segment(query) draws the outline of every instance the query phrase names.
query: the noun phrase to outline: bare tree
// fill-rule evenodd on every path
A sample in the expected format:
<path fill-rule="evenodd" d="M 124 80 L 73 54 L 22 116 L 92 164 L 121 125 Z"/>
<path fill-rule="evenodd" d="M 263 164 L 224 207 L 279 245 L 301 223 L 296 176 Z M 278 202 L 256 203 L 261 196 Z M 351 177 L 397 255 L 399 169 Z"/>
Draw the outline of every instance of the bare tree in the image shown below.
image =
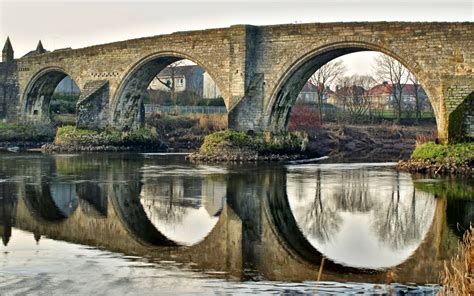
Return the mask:
<path fill-rule="evenodd" d="M 366 114 L 371 108 L 371 104 L 370 89 L 374 86 L 375 82 L 374 78 L 368 75 L 356 75 L 342 77 L 338 83 L 342 85 L 336 92 L 337 99 L 342 102 L 344 110 L 347 110 L 352 117 L 360 116 Z"/>
<path fill-rule="evenodd" d="M 409 78 L 409 71 L 398 61 L 386 55 L 381 55 L 375 59 L 375 64 L 374 69 L 377 76 L 379 80 L 385 81 L 389 81 L 392 87 L 392 91 L 391 102 L 396 112 L 396 122 L 400 123 L 401 116 L 402 112 L 403 96 L 403 90 Z"/>
<path fill-rule="evenodd" d="M 343 64 L 342 60 L 336 60 L 325 64 L 316 71 L 310 78 L 311 83 L 316 86 L 317 91 L 318 107 L 320 124 L 322 121 L 322 113 L 323 99 L 327 89 L 331 84 L 333 82 L 345 73 L 346 69 L 345 65 Z"/>
<path fill-rule="evenodd" d="M 159 82 L 166 87 L 167 87 L 170 93 L 170 97 L 174 104 L 176 105 L 176 82 L 177 78 L 178 68 L 184 65 L 184 60 L 179 60 L 169 65 L 165 68 L 169 73 L 169 78 L 164 80 L 159 77 L 159 73 L 156 77 Z"/>
<path fill-rule="evenodd" d="M 411 72 L 409 75 L 409 80 L 412 82 L 415 99 L 415 119 L 417 123 L 420 118 L 421 118 L 421 112 L 423 104 L 423 102 L 420 95 L 421 87 L 421 86 L 417 78 Z"/>

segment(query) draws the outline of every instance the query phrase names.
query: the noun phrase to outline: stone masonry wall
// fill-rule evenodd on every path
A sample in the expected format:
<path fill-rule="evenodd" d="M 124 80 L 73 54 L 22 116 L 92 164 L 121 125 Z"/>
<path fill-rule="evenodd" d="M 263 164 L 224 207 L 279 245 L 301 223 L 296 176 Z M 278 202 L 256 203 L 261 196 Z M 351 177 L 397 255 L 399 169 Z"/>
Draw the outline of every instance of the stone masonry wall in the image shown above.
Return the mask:
<path fill-rule="evenodd" d="M 18 114 L 17 110 L 19 95 L 19 90 L 18 73 L 17 64 L 14 62 L 5 62 L 0 64 L 0 119 L 6 119 L 13 120 L 17 119 Z"/>
<path fill-rule="evenodd" d="M 310 71 L 315 70 L 323 63 L 338 56 L 361 50 L 370 50 L 383 52 L 399 60 L 415 74 L 430 98 L 437 120 L 439 138 L 446 140 L 455 135 L 448 133 L 451 113 L 461 102 L 446 91 L 452 88 L 452 83 L 459 86 L 459 81 L 473 81 L 474 23 L 429 23 L 376 22 L 372 23 L 324 23 L 280 25 L 259 27 L 240 25 L 227 28 L 177 33 L 131 40 L 71 50 L 60 50 L 18 60 L 20 101 L 28 85 L 39 71 L 53 67 L 60 68 L 74 79 L 82 90 L 87 82 L 94 80 L 109 80 L 110 123 L 114 117 L 119 93 L 131 74 L 152 57 L 177 57 L 191 59 L 203 67 L 217 83 L 229 111 L 229 126 L 241 130 L 284 130 L 285 118 L 291 107 L 295 91 L 280 92 L 304 80 Z M 467 92 L 472 91 L 472 84 L 461 84 Z"/>

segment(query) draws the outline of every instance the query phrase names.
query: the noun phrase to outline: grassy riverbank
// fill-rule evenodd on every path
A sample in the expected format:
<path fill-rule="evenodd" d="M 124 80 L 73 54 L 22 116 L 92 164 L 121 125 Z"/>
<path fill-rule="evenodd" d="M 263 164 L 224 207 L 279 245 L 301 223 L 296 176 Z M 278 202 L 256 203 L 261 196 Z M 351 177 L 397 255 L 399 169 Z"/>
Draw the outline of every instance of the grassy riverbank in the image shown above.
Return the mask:
<path fill-rule="evenodd" d="M 474 174 L 474 143 L 442 144 L 436 144 L 432 142 L 429 142 L 416 147 L 411 156 L 410 160 L 406 161 L 400 161 L 398 165 L 400 169 L 406 170 L 414 172 L 441 174 Z"/>
<path fill-rule="evenodd" d="M 49 142 L 53 141 L 55 134 L 55 130 L 53 127 L 46 125 L 27 123 L 0 123 L 0 149 L 6 149 L 15 147 L 21 149 L 38 148 L 42 145 Z"/>
<path fill-rule="evenodd" d="M 269 132 L 249 134 L 242 132 L 226 129 L 228 130 L 219 131 L 206 136 L 203 143 L 198 152 L 192 154 L 188 157 L 193 160 L 212 161 L 243 161 L 272 160 L 287 159 L 300 157 L 306 150 L 308 146 L 308 138 L 306 134 L 299 132 L 293 132 L 274 134 Z"/>
<path fill-rule="evenodd" d="M 161 150 L 164 148 L 162 143 L 159 141 L 157 133 L 154 129 L 142 128 L 135 131 L 125 132 L 120 132 L 113 129 L 93 130 L 80 128 L 73 126 L 64 126 L 57 129 L 56 135 L 52 144 L 43 145 L 43 149 L 47 151 L 120 151 L 143 150 Z"/>
<path fill-rule="evenodd" d="M 55 132 L 54 128 L 44 125 L 26 123 L 22 124 L 16 123 L 0 123 L 0 142 L 4 142 L 35 141 L 52 141 L 54 137 Z"/>

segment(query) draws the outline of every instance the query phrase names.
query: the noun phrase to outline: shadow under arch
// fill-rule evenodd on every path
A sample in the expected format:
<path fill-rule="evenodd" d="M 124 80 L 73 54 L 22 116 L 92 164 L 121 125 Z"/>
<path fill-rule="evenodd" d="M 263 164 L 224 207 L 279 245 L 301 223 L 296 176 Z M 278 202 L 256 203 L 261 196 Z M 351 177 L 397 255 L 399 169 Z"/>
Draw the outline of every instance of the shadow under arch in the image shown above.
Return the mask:
<path fill-rule="evenodd" d="M 344 265 L 334 261 L 323 254 L 314 246 L 310 242 L 299 227 L 291 208 L 287 192 L 287 184 L 286 173 L 283 172 L 273 177 L 275 184 L 279 184 L 272 190 L 268 191 L 264 201 L 264 212 L 270 224 L 272 231 L 282 247 L 293 257 L 299 261 L 308 263 L 320 267 L 323 257 L 325 257 L 324 270 L 343 274 L 347 273 L 358 274 L 362 274 L 378 276 L 386 274 L 389 270 L 407 270 L 424 250 L 431 243 L 432 228 L 437 226 L 435 220 L 437 212 L 433 214 L 430 225 L 414 251 L 400 263 L 394 266 L 376 268 L 366 267 L 353 267 Z M 439 203 L 440 202 L 436 202 L 437 208 Z"/>
<path fill-rule="evenodd" d="M 146 56 L 133 65 L 121 81 L 117 90 L 113 98 L 110 121 L 114 127 L 120 130 L 131 130 L 136 129 L 142 126 L 144 122 L 144 113 L 143 100 L 144 94 L 154 77 L 160 73 L 165 68 L 173 63 L 182 60 L 188 60 L 195 63 L 206 71 L 216 84 L 219 90 L 224 90 L 213 73 L 209 72 L 204 62 L 197 59 L 184 53 L 173 51 L 162 51 Z M 227 108 L 227 100 L 223 98 Z"/>
<path fill-rule="evenodd" d="M 155 228 L 155 227 L 148 218 L 139 199 L 139 195 L 141 191 L 141 186 L 140 182 L 131 181 L 126 184 L 112 184 L 109 193 L 112 205 L 118 218 L 124 227 L 131 236 L 132 237 L 143 245 L 162 246 L 177 246 L 176 243 L 170 240 Z"/>
<path fill-rule="evenodd" d="M 427 87 L 426 78 L 416 62 L 405 59 L 398 54 L 388 49 L 372 43 L 364 42 L 346 41 L 348 42 L 338 42 L 316 48 L 295 59 L 296 61 L 288 65 L 274 88 L 271 92 L 269 103 L 266 112 L 268 118 L 266 125 L 270 130 L 275 131 L 285 130 L 287 125 L 291 109 L 295 102 L 301 90 L 310 77 L 315 72 L 322 66 L 332 60 L 347 54 L 364 51 L 380 52 L 393 58 L 401 63 L 412 73 L 416 76 L 425 91 L 432 106 L 436 117 L 438 113 L 438 107 L 435 103 L 434 99 L 434 93 Z M 435 122 L 439 123 L 437 117 Z"/>
<path fill-rule="evenodd" d="M 61 209 L 54 197 L 54 194 L 61 198 L 61 193 L 58 193 L 51 189 L 51 184 L 44 183 L 40 185 L 25 185 L 25 194 L 24 198 L 26 206 L 31 214 L 37 219 L 49 222 L 60 222 L 65 220 L 77 210 L 78 204 L 78 200 L 75 194 L 75 186 L 73 189 L 76 197 L 76 203 L 73 203 L 70 209 Z M 70 186 L 74 184 L 66 184 Z"/>
<path fill-rule="evenodd" d="M 50 104 L 53 93 L 58 85 L 65 77 L 69 76 L 74 82 L 77 85 L 71 75 L 66 72 L 63 68 L 57 67 L 49 67 L 38 71 L 28 83 L 23 96 L 23 102 L 21 112 L 22 116 L 29 120 L 48 122 L 50 121 Z"/>

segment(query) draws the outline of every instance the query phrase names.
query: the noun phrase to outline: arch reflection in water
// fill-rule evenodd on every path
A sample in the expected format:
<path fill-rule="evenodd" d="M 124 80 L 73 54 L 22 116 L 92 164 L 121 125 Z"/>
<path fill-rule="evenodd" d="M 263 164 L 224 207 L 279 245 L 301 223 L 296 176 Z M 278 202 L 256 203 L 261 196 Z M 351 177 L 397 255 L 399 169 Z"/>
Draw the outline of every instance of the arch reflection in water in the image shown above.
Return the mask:
<path fill-rule="evenodd" d="M 161 174 L 155 175 L 156 171 L 161 169 L 156 167 L 149 167 L 144 169 L 144 177 L 146 181 L 142 188 L 140 195 L 140 201 L 148 218 L 157 230 L 169 239 L 176 243 L 189 246 L 197 243 L 201 241 L 209 234 L 216 224 L 225 204 L 227 187 L 224 175 L 207 175 L 205 170 L 195 170 L 188 168 L 198 176 L 182 175 L 182 168 L 176 168 L 176 174 L 173 174 L 173 169 L 167 171 L 165 177 Z M 198 175 L 204 172 L 201 176 Z"/>
<path fill-rule="evenodd" d="M 69 217 L 77 208 L 79 203 L 78 198 L 76 191 L 76 184 L 72 183 L 51 183 L 50 188 L 51 196 L 55 205 L 56 205 L 58 209 L 65 217 Z"/>
<path fill-rule="evenodd" d="M 289 167 L 287 178 L 287 194 L 292 213 L 302 233 L 314 248 L 333 261 L 350 267 L 379 269 L 395 266 L 405 261 L 420 245 L 433 220 L 436 203 L 435 198 L 431 194 L 415 190 L 409 174 L 399 173 L 393 170 L 375 169 L 368 170 L 362 166 L 350 165 L 344 169 L 334 165 L 325 165 L 321 166 L 309 166 Z"/>
<path fill-rule="evenodd" d="M 79 203 L 76 191 L 76 185 L 73 183 L 57 182 L 53 182 L 49 184 L 44 181 L 39 184 L 29 184 L 25 186 L 25 196 L 27 204 L 31 211 L 47 221 L 59 221 L 67 218 L 74 213 L 77 208 Z"/>

